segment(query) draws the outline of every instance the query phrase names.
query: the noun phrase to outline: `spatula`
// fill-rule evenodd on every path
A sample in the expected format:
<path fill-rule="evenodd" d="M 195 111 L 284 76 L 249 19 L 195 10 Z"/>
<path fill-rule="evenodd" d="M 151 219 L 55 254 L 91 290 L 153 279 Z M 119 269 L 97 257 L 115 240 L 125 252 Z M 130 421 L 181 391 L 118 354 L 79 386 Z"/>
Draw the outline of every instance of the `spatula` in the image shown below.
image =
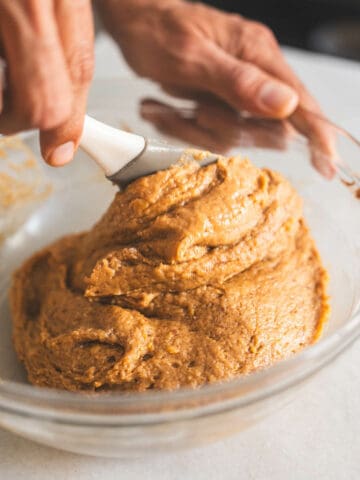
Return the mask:
<path fill-rule="evenodd" d="M 103 170 L 108 179 L 122 188 L 135 179 L 170 167 L 181 159 L 182 161 L 193 160 L 196 151 L 173 146 L 167 143 L 150 139 L 112 127 L 86 115 L 80 147 L 92 157 Z M 359 189 L 360 185 L 359 176 L 352 170 L 342 158 L 333 158 L 338 176 L 344 183 L 354 185 Z M 330 128 L 335 132 L 347 137 L 350 141 L 360 146 L 360 142 L 343 129 L 335 125 L 320 115 L 307 111 L 307 113 L 312 115 Z M 198 151 L 197 159 L 202 166 L 215 161 L 220 156 L 209 152 Z"/>
<path fill-rule="evenodd" d="M 172 146 L 164 142 L 150 140 L 144 137 L 115 128 L 103 123 L 87 115 L 85 119 L 82 137 L 79 145 L 88 155 L 92 157 L 103 170 L 108 179 L 121 187 L 125 187 L 129 183 L 139 177 L 153 173 L 159 170 L 163 170 L 174 164 L 179 160 L 185 161 L 192 158 L 190 150 Z M 202 152 L 200 163 L 204 165 L 216 160 L 218 155 Z"/>

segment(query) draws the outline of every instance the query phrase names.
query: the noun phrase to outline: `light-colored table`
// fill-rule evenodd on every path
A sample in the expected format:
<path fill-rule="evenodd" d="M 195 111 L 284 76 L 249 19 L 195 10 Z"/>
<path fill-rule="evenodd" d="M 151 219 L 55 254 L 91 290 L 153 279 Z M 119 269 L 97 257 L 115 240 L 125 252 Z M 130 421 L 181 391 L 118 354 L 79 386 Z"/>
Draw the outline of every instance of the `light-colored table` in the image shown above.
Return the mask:
<path fill-rule="evenodd" d="M 207 480 L 356 480 L 360 479 L 360 341 L 333 364 L 321 373 L 299 393 L 299 397 L 282 411 L 249 430 L 233 438 L 199 449 L 166 456 L 128 461 L 77 456 L 41 446 L 0 430 L 0 480 L 7 480 L 110 480 L 114 479 L 135 480 L 176 480 L 182 479 Z M 323 57 L 286 49 L 286 55 L 289 61 L 319 99 L 328 114 L 355 134 L 360 135 L 360 64 Z M 100 37 L 97 47 L 96 76 L 131 75 L 109 40 Z"/>

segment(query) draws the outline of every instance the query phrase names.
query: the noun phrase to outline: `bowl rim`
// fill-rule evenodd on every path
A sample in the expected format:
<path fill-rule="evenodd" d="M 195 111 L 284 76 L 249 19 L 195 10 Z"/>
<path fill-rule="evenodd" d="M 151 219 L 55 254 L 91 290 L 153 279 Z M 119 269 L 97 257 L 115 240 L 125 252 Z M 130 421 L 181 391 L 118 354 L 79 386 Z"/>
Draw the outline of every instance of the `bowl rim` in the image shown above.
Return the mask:
<path fill-rule="evenodd" d="M 344 325 L 299 353 L 268 368 L 251 374 L 226 381 L 209 384 L 196 388 L 183 388 L 172 391 L 162 391 L 138 393 L 111 392 L 107 393 L 76 393 L 30 385 L 14 381 L 0 379 L 0 413 L 28 417 L 34 417 L 67 424 L 125 426 L 174 421 L 213 414 L 235 409 L 244 408 L 280 394 L 305 380 L 330 363 L 360 336 L 360 302 L 358 302 L 353 313 Z M 0 302 L 5 300 L 9 279 L 2 279 Z M 305 144 L 300 140 L 301 148 Z"/>
<path fill-rule="evenodd" d="M 360 337 L 360 303 L 355 312 L 343 326 L 315 344 L 309 346 L 299 353 L 270 367 L 247 376 L 205 385 L 198 388 L 183 388 L 172 391 L 142 392 L 130 393 L 119 392 L 101 393 L 79 393 L 34 386 L 13 381 L 0 380 L 0 412 L 27 417 L 35 417 L 57 422 L 84 425 L 137 425 L 179 420 L 219 413 L 235 409 L 247 407 L 275 396 L 301 383 L 331 363 L 349 346 Z M 291 376 L 285 375 L 288 371 L 294 371 Z M 264 386 L 258 387 L 264 381 Z"/>

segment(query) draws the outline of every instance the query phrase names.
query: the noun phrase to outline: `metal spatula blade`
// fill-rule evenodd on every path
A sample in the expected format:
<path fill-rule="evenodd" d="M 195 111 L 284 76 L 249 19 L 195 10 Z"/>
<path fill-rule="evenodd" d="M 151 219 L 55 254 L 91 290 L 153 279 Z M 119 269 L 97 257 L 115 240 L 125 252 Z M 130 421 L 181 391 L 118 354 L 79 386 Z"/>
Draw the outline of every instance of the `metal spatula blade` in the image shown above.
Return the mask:
<path fill-rule="evenodd" d="M 86 116 L 80 147 L 93 158 L 104 171 L 107 178 L 121 187 L 125 187 L 129 183 L 137 178 L 168 168 L 179 161 L 194 160 L 194 156 L 189 152 L 196 152 L 173 146 L 164 142 L 147 139 L 142 136 L 120 130 Z M 200 151 L 197 159 L 202 166 L 215 161 L 219 156 L 215 154 Z"/>

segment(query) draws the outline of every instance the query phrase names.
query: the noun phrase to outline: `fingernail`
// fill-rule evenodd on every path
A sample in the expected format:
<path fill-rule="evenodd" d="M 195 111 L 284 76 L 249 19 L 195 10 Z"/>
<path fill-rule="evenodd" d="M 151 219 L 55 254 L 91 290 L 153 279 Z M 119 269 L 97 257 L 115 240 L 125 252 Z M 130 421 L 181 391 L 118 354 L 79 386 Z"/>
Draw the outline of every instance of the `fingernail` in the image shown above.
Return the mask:
<path fill-rule="evenodd" d="M 74 153 L 74 142 L 70 141 L 69 141 L 57 147 L 52 153 L 48 160 L 49 163 L 54 166 L 60 166 L 64 165 L 68 163 L 73 159 Z"/>
<path fill-rule="evenodd" d="M 272 113 L 280 114 L 285 116 L 290 114 L 295 108 L 298 102 L 298 97 L 294 90 L 287 86 L 279 83 L 268 82 L 264 84 L 260 90 L 259 94 L 259 98 L 260 106 Z"/>

